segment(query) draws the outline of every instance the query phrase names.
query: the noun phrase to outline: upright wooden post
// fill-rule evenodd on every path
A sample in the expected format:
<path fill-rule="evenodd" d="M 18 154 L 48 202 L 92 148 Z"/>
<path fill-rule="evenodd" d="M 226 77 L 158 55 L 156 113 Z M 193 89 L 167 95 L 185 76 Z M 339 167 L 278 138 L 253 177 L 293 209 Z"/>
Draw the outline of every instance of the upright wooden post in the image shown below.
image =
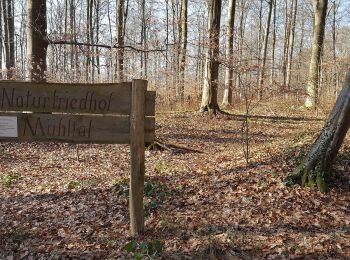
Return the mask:
<path fill-rule="evenodd" d="M 144 135 L 145 113 L 145 96 L 147 89 L 147 81 L 143 80 L 133 80 L 132 83 L 131 111 L 130 116 L 130 138 L 131 160 L 131 168 L 130 185 L 129 200 L 130 222 L 131 231 L 132 235 L 141 234 L 144 230 L 144 213 L 143 200 L 144 186 L 145 164 L 145 142 Z"/>

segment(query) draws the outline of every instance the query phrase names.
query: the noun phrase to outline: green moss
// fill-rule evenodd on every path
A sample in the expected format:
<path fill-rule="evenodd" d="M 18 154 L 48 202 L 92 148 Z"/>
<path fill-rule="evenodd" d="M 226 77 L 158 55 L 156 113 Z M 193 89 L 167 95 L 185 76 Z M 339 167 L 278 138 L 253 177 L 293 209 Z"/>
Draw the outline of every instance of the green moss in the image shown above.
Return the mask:
<path fill-rule="evenodd" d="M 327 185 L 326 176 L 327 176 L 323 170 L 322 166 L 319 164 L 315 166 L 315 167 L 311 169 L 307 167 L 302 164 L 298 167 L 294 173 L 290 175 L 285 178 L 284 183 L 288 186 L 296 184 L 300 184 L 302 186 L 310 187 L 311 189 L 318 190 L 322 192 L 326 192 L 328 190 Z"/>
<path fill-rule="evenodd" d="M 326 192 L 328 189 L 327 184 L 324 177 L 320 174 L 318 174 L 316 178 L 316 181 L 318 189 L 321 192 Z"/>

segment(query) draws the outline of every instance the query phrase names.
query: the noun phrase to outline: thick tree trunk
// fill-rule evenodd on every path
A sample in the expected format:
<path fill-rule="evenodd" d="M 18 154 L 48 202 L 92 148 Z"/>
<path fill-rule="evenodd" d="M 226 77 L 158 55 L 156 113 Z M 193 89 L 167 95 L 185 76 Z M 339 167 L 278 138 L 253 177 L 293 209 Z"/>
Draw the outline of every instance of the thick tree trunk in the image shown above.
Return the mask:
<path fill-rule="evenodd" d="M 233 67 L 232 69 L 233 61 L 232 63 L 233 55 L 233 34 L 234 26 L 235 14 L 236 0 L 229 0 L 229 4 L 227 18 L 226 45 L 225 43 L 226 51 L 226 60 L 228 64 L 228 67 L 226 67 L 225 72 L 225 86 L 222 105 L 225 107 L 232 103 L 232 97 L 233 75 Z"/>
<path fill-rule="evenodd" d="M 27 32 L 27 58 L 28 62 L 27 79 L 31 81 L 41 82 L 46 81 L 45 72 L 47 68 L 46 58 L 48 42 L 47 42 L 46 1 L 44 0 L 27 0 L 27 17 L 28 21 Z"/>
<path fill-rule="evenodd" d="M 343 141 L 350 125 L 350 72 L 348 72 L 345 83 L 329 116 L 322 131 L 317 139 L 311 147 L 309 152 L 302 162 L 293 174 L 292 174 L 285 179 L 285 184 L 300 184 L 303 186 L 309 186 L 323 192 L 327 190 L 330 167 L 332 162 L 336 156 Z"/>
<path fill-rule="evenodd" d="M 324 40 L 324 36 L 327 8 L 328 0 L 313 0 L 314 19 L 314 23 L 312 45 L 312 51 L 309 72 L 307 88 L 307 98 L 305 102 L 305 107 L 310 108 L 316 108 L 317 106 L 318 87 L 319 81 L 319 67 L 321 58 L 321 54 Z"/>
<path fill-rule="evenodd" d="M 221 0 L 211 0 L 210 4 L 209 13 L 208 25 L 209 41 L 208 51 L 206 57 L 206 63 L 204 79 L 204 83 L 202 91 L 202 99 L 200 109 L 201 112 L 208 111 L 215 114 L 218 109 L 217 93 L 218 83 L 219 61 L 218 62 L 219 54 L 219 41 L 220 29 L 221 7 Z"/>

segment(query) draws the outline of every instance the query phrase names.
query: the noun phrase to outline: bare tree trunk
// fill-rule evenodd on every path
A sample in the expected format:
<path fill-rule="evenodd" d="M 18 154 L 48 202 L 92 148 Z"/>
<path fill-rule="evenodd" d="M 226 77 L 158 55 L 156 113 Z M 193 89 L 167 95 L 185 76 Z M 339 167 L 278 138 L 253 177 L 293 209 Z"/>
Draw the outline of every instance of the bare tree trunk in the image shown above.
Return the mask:
<path fill-rule="evenodd" d="M 95 0 L 95 31 L 96 33 L 95 38 L 95 42 L 98 43 L 99 41 L 100 33 L 99 35 L 100 25 L 100 0 Z M 96 56 L 95 61 L 96 59 L 96 67 L 98 76 L 98 80 L 100 80 L 101 74 L 100 64 L 100 60 L 99 47 L 96 46 L 95 50 Z"/>
<path fill-rule="evenodd" d="M 0 4 L 0 79 L 3 79 L 3 24 L 2 19 L 3 15 L 2 4 Z"/>
<path fill-rule="evenodd" d="M 14 36 L 15 38 L 14 31 L 14 23 L 13 8 L 13 4 L 12 0 L 2 0 L 2 4 L 4 23 L 4 36 L 5 57 L 5 61 L 7 72 L 7 79 L 12 79 L 15 75 L 14 76 L 15 62 L 15 45 Z"/>
<path fill-rule="evenodd" d="M 27 58 L 28 62 L 27 79 L 31 81 L 41 82 L 46 81 L 45 73 L 47 69 L 46 60 L 47 48 L 48 44 L 47 40 L 47 36 L 46 7 L 46 0 L 27 0 L 27 20 L 28 18 L 27 27 Z"/>
<path fill-rule="evenodd" d="M 337 94 L 339 86 L 338 85 L 338 73 L 337 64 L 336 45 L 336 17 L 337 7 L 336 2 L 337 1 L 333 0 L 332 6 L 333 8 L 333 12 L 332 31 L 332 43 L 333 61 L 333 82 L 334 90 L 335 88 L 334 94 Z"/>
<path fill-rule="evenodd" d="M 303 186 L 309 186 L 323 192 L 327 191 L 331 165 L 337 154 L 349 128 L 350 124 L 350 72 L 348 72 L 343 88 L 339 95 L 331 113 L 330 113 L 324 127 L 303 161 L 295 171 L 284 180 L 287 185 L 300 184 Z"/>
<path fill-rule="evenodd" d="M 242 68 L 243 66 L 242 62 L 243 58 L 243 46 L 245 30 L 245 20 L 244 16 L 246 7 L 246 3 L 245 0 L 241 0 L 240 2 L 240 6 L 239 31 L 238 50 L 238 56 L 239 68 Z M 237 86 L 239 90 L 240 88 L 240 96 L 242 93 L 241 88 L 241 84 L 242 80 L 241 73 L 238 73 L 236 80 L 236 88 Z"/>
<path fill-rule="evenodd" d="M 70 32 L 72 39 L 76 40 L 75 29 L 75 11 L 74 0 L 70 0 L 69 6 L 70 16 Z M 77 78 L 77 65 L 75 61 L 74 56 L 78 54 L 75 53 L 77 53 L 76 49 L 77 47 L 73 45 L 71 45 L 70 48 L 70 67 L 73 75 L 72 76 L 73 80 Z"/>
<path fill-rule="evenodd" d="M 179 85 L 179 89 L 178 93 L 179 93 L 180 100 L 183 104 L 184 100 L 184 95 L 185 75 L 186 58 L 187 44 L 187 33 L 188 35 L 187 26 L 187 20 L 188 10 L 187 6 L 188 4 L 188 0 L 182 0 L 181 9 L 181 41 L 179 65 L 179 72 L 180 76 Z"/>
<path fill-rule="evenodd" d="M 169 0 L 166 0 L 166 38 L 165 42 L 166 46 L 165 59 L 165 82 L 166 94 L 166 98 L 170 97 L 169 96 L 169 60 L 168 62 L 169 56 L 169 33 L 170 35 L 169 26 Z"/>
<path fill-rule="evenodd" d="M 229 0 L 226 29 L 226 42 L 225 46 L 226 50 L 226 57 L 227 66 L 225 70 L 225 86 L 222 105 L 225 107 L 232 103 L 232 98 L 233 76 L 233 60 L 232 62 L 233 56 L 233 36 L 234 24 L 235 16 L 236 0 Z"/>
<path fill-rule="evenodd" d="M 117 34 L 116 41 L 118 47 L 117 50 L 116 68 L 116 72 L 115 74 L 117 83 L 118 82 L 122 82 L 124 79 L 124 47 L 123 49 L 124 43 L 124 30 L 123 32 L 124 26 L 124 0 L 117 0 L 117 8 L 116 12 L 117 14 L 116 27 L 117 31 L 116 36 Z"/>
<path fill-rule="evenodd" d="M 297 7 L 298 3 L 297 0 L 293 0 L 292 5 L 292 16 L 291 21 L 289 42 L 288 46 L 289 46 L 287 59 L 286 78 L 286 84 L 290 90 L 291 77 L 292 65 L 293 54 L 294 48 L 295 30 L 297 11 Z"/>
<path fill-rule="evenodd" d="M 178 34 L 179 30 L 179 0 L 171 0 L 172 14 L 172 23 L 173 45 L 172 66 L 172 87 L 176 89 L 174 90 L 177 91 L 178 90 L 177 86 L 178 82 L 179 60 L 179 46 L 178 42 L 180 37 Z"/>
<path fill-rule="evenodd" d="M 288 7 L 288 4 L 289 0 L 285 0 L 284 15 L 284 41 L 283 52 L 282 67 L 283 81 L 283 85 L 286 86 L 287 76 L 287 64 L 289 49 L 289 43 L 290 23 Z"/>
<path fill-rule="evenodd" d="M 146 7 L 145 4 L 146 4 L 145 0 L 141 0 L 141 40 L 140 42 L 141 44 L 144 48 L 145 50 L 147 47 L 147 30 L 146 26 L 145 7 Z M 147 52 L 141 52 L 141 77 L 143 78 L 147 78 L 147 62 L 148 56 Z"/>
<path fill-rule="evenodd" d="M 298 56 L 299 54 L 298 61 L 298 70 L 297 81 L 298 87 L 301 83 L 301 78 L 302 70 L 301 72 L 302 62 L 302 57 L 304 45 L 304 41 L 305 27 L 305 21 L 304 10 L 305 10 L 302 6 L 302 15 L 301 28 L 300 43 L 299 47 L 299 51 Z"/>
<path fill-rule="evenodd" d="M 91 36 L 93 32 L 92 27 L 92 20 L 93 0 L 87 0 L 87 7 L 86 11 L 87 15 L 86 19 L 87 29 L 86 37 L 87 43 L 93 44 L 92 40 L 94 38 Z M 89 46 L 87 46 L 86 61 L 86 82 L 88 82 L 93 79 L 91 71 L 92 63 L 92 56 L 91 47 Z"/>
<path fill-rule="evenodd" d="M 262 64 L 260 70 L 259 79 L 258 92 L 259 90 L 258 96 L 259 94 L 259 100 L 262 99 L 263 93 L 263 87 L 265 72 L 265 68 L 267 56 L 267 48 L 269 35 L 270 29 L 270 23 L 272 14 L 273 6 L 273 0 L 269 0 L 268 5 L 269 3 L 269 8 L 268 15 L 266 23 L 265 33 L 264 38 L 264 44 L 262 60 Z"/>
<path fill-rule="evenodd" d="M 270 84 L 272 87 L 274 83 L 275 69 L 275 60 L 276 42 L 276 7 L 277 5 L 276 0 L 273 0 L 273 7 L 274 5 L 273 12 L 273 27 L 272 34 L 272 46 L 271 63 L 271 67 L 270 80 Z"/>
<path fill-rule="evenodd" d="M 309 68 L 309 72 L 307 88 L 307 98 L 305 102 L 305 107 L 310 108 L 317 108 L 317 104 L 319 77 L 319 68 L 324 39 L 324 35 L 327 9 L 328 0 L 313 0 L 314 20 L 312 47 L 311 59 Z"/>
<path fill-rule="evenodd" d="M 260 65 L 261 59 L 260 61 L 261 55 L 262 45 L 263 33 L 262 34 L 263 26 L 262 28 L 263 21 L 263 0 L 260 0 L 259 11 L 258 10 L 259 14 L 258 31 L 257 48 L 258 64 L 259 68 L 260 66 Z"/>
<path fill-rule="evenodd" d="M 219 65 L 219 41 L 220 29 L 221 7 L 221 0 L 211 0 L 209 8 L 208 30 L 209 36 L 209 42 L 208 51 L 206 57 L 206 64 L 205 69 L 204 82 L 202 92 L 202 100 L 200 108 L 201 112 L 207 111 L 215 114 L 217 110 L 219 110 L 217 98 L 218 79 Z"/>
<path fill-rule="evenodd" d="M 61 66 L 61 73 L 60 77 L 66 77 L 66 73 L 68 72 L 67 65 L 67 48 L 65 44 L 63 47 L 63 66 Z M 65 38 L 68 33 L 68 0 L 65 0 L 64 3 L 64 37 L 65 35 Z"/>

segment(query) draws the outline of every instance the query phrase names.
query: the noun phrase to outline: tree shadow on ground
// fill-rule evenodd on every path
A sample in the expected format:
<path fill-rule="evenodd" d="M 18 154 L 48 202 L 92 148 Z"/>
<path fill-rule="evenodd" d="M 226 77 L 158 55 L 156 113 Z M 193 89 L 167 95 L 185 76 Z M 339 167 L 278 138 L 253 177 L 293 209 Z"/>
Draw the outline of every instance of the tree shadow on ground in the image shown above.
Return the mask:
<path fill-rule="evenodd" d="M 111 251 L 120 251 L 128 236 L 128 207 L 126 198 L 121 198 L 110 188 L 85 188 L 78 190 L 0 198 L 2 210 L 0 232 L 0 256 L 5 258 L 6 254 L 12 252 L 15 259 L 20 257 L 22 253 L 21 244 L 30 249 L 29 256 L 36 257 L 44 254 L 48 259 L 55 254 L 59 257 L 73 258 L 102 259 L 116 256 L 111 255 Z M 350 227 L 337 225 L 326 227 L 317 227 L 313 225 L 302 225 L 281 220 L 273 224 L 268 228 L 258 224 L 254 226 L 245 223 L 233 224 L 207 224 L 193 230 L 185 225 L 161 228 L 154 225 L 147 229 L 146 237 L 172 241 L 178 239 L 187 241 L 193 237 L 205 237 L 208 242 L 188 251 L 182 250 L 173 250 L 167 254 L 165 259 L 190 259 L 201 255 L 204 259 L 208 254 L 200 255 L 207 252 L 211 237 L 222 234 L 232 233 L 244 236 L 261 236 L 272 237 L 279 231 L 301 234 L 307 233 L 309 235 L 339 233 L 350 234 Z M 221 188 L 229 186 L 233 191 L 248 180 L 235 178 L 240 175 L 261 169 L 262 166 L 279 165 L 288 162 L 286 172 L 279 173 L 280 177 L 284 177 L 289 169 L 295 167 L 300 159 L 295 156 L 296 150 L 292 150 L 274 154 L 268 159 L 253 163 L 247 166 L 240 165 L 219 171 L 211 170 L 208 175 L 218 175 L 229 178 L 215 179 L 215 185 L 206 181 L 203 185 L 214 187 L 213 194 L 206 194 L 202 196 L 213 196 L 221 191 Z M 185 205 L 177 202 L 181 196 L 186 200 L 193 196 L 198 194 L 199 186 L 194 186 L 187 190 L 182 190 L 167 197 L 166 203 L 172 207 L 174 211 L 191 211 L 193 206 L 185 201 Z M 350 158 L 345 147 L 345 152 L 340 155 L 335 165 L 339 164 L 345 168 L 341 170 L 336 169 L 337 176 L 343 174 L 347 181 L 335 181 L 334 193 L 350 192 L 348 168 Z M 257 249 L 242 250 L 238 247 L 224 244 L 222 250 L 233 250 L 236 256 L 243 259 L 256 256 L 264 258 L 264 254 Z M 100 248 L 91 248 L 89 252 L 67 247 L 73 239 L 78 241 L 82 246 L 87 247 L 91 244 Z M 330 256 L 319 253 L 301 255 L 299 259 L 316 259 Z M 221 211 L 214 212 L 223 207 L 219 201 L 213 201 L 218 207 L 212 210 L 216 215 L 217 219 L 223 218 Z M 156 216 L 165 212 L 162 206 L 150 213 Z M 172 176 L 160 176 L 166 184 L 172 183 Z M 195 173 L 190 173 L 185 176 L 189 180 L 194 180 L 199 175 Z M 310 214 L 318 214 L 318 209 L 306 208 Z M 300 150 L 308 150 L 308 145 L 294 148 Z M 341 253 L 334 252 L 334 257 L 345 258 Z M 269 174 L 264 168 L 260 175 Z M 305 206 L 303 201 L 299 201 L 300 206 Z M 274 178 L 277 183 L 282 178 Z M 256 193 L 257 197 L 264 195 L 261 193 Z M 292 252 L 286 251 L 285 257 Z M 166 209 L 167 213 L 172 213 L 170 209 Z M 110 230 L 120 230 L 114 233 Z M 273 207 L 279 206 L 278 202 Z M 318 197 L 318 193 L 312 196 Z"/>

